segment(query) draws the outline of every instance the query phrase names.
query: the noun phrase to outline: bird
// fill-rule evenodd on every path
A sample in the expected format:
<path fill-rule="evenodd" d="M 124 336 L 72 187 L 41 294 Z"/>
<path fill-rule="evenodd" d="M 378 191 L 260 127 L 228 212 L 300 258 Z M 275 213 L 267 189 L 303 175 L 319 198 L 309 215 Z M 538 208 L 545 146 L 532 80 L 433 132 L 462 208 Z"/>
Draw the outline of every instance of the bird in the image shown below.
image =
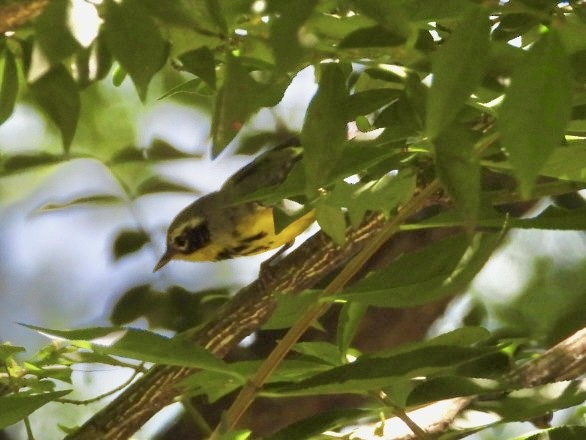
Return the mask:
<path fill-rule="evenodd" d="M 216 261 L 257 254 L 281 247 L 289 246 L 298 235 L 305 231 L 314 221 L 314 210 L 307 210 L 298 216 L 280 231 L 275 231 L 274 212 L 277 206 L 257 201 L 243 201 L 247 196 L 261 189 L 282 183 L 302 156 L 303 150 L 296 141 L 289 141 L 264 153 L 230 177 L 219 190 L 199 198 L 180 212 L 173 220 L 168 228 L 166 238 L 166 250 L 155 266 L 153 272 L 159 270 L 172 260 L 181 260 L 197 262 Z"/>

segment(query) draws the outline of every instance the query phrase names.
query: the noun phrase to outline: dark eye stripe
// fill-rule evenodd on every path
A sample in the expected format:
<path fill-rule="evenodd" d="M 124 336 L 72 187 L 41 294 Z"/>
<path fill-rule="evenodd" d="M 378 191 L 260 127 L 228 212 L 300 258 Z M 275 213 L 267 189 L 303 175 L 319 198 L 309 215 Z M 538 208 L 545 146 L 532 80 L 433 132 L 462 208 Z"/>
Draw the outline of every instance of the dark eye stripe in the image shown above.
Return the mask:
<path fill-rule="evenodd" d="M 185 228 L 182 235 L 187 241 L 187 246 L 183 252 L 187 254 L 191 253 L 205 246 L 210 243 L 210 232 L 208 227 L 207 222 L 204 222 L 192 228 L 189 227 Z"/>

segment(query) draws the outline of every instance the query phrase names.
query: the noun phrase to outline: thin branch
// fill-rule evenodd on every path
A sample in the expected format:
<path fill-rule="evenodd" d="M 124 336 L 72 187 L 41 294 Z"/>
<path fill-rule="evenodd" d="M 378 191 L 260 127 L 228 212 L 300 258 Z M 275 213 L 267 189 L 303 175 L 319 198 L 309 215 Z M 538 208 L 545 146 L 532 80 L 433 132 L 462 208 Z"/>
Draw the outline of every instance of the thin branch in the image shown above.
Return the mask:
<path fill-rule="evenodd" d="M 307 310 L 304 314 L 290 329 L 262 364 L 253 378 L 243 388 L 232 405 L 227 412 L 225 420 L 216 430 L 211 438 L 214 439 L 218 437 L 221 429 L 232 430 L 252 402 L 257 392 L 264 384 L 268 378 L 275 370 L 293 346 L 305 332 L 330 306 L 330 302 L 319 302 Z M 387 223 L 381 229 L 366 245 L 342 270 L 338 275 L 322 292 L 321 298 L 325 298 L 339 292 L 365 265 L 368 261 L 398 230 L 405 221 L 423 208 L 434 193 L 441 189 L 439 181 L 436 179 L 414 197 Z"/>
<path fill-rule="evenodd" d="M 10 31 L 13 31 L 22 26 L 28 23 L 38 16 L 46 7 L 49 3 L 49 0 L 33 0 L 29 1 L 12 2 L 5 4 L 0 4 L 0 34 Z"/>
<path fill-rule="evenodd" d="M 583 328 L 548 350 L 540 356 L 516 368 L 504 378 L 510 383 L 512 389 L 531 387 L 559 381 L 576 379 L 586 373 L 586 328 Z M 475 395 L 444 400 L 431 404 L 413 411 L 408 412 L 409 417 L 429 434 L 439 435 L 448 431 L 457 417 L 469 407 L 477 398 Z M 412 433 L 401 432 L 398 418 L 394 417 L 384 421 L 384 433 L 378 437 L 382 440 L 417 440 L 417 436 Z M 361 427 L 352 434 L 352 438 L 363 438 L 376 430 L 380 430 L 380 422 Z"/>

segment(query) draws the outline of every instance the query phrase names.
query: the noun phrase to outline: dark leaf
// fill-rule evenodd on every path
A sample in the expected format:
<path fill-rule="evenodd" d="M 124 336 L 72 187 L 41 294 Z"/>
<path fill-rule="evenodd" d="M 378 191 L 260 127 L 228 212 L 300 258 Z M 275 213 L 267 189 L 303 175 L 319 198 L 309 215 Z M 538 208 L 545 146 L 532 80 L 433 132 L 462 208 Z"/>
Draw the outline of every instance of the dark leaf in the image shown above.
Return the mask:
<path fill-rule="evenodd" d="M 35 29 L 38 43 L 43 53 L 52 64 L 58 63 L 71 55 L 81 47 L 70 31 L 68 22 L 69 18 L 70 0 L 52 0 L 35 22 Z"/>
<path fill-rule="evenodd" d="M 63 65 L 57 65 L 46 74 L 29 86 L 38 103 L 58 127 L 61 132 L 64 149 L 68 151 L 75 133 L 80 112 L 80 97 L 77 85 Z"/>
<path fill-rule="evenodd" d="M 367 115 L 387 105 L 396 100 L 400 96 L 401 92 L 397 90 L 381 88 L 383 89 L 371 89 L 355 93 L 349 96 L 347 101 L 346 116 L 346 120 L 349 121 L 353 120 L 360 115 Z"/>
<path fill-rule="evenodd" d="M 145 101 L 148 86 L 153 76 L 164 66 L 168 53 L 168 44 L 163 38 L 154 21 L 137 0 L 126 0 L 121 3 L 113 1 L 108 1 L 103 31 L 110 51 L 128 73 L 134 82 L 141 100 Z"/>
<path fill-rule="evenodd" d="M 216 90 L 216 82 L 215 61 L 214 56 L 210 49 L 206 46 L 204 46 L 197 49 L 190 51 L 179 56 L 179 59 L 182 65 L 182 69 L 195 75 L 203 80 L 212 90 Z"/>
<path fill-rule="evenodd" d="M 39 212 L 43 212 L 60 210 L 72 207 L 83 205 L 98 205 L 117 204 L 122 202 L 122 199 L 118 196 L 106 194 L 101 195 L 96 195 L 80 197 L 61 203 L 47 203 L 36 210 Z"/>
<path fill-rule="evenodd" d="M 335 297 L 356 302 L 384 307 L 409 307 L 433 301 L 446 295 L 454 294 L 465 288 L 484 265 L 500 241 L 500 237 L 496 234 L 488 235 L 477 234 L 471 242 L 466 235 L 459 235 L 441 240 L 418 251 L 403 255 L 385 268 L 371 274 L 364 279 L 352 285 Z"/>
<path fill-rule="evenodd" d="M 150 242 L 150 238 L 144 231 L 130 230 L 124 230 L 119 233 L 113 243 L 113 253 L 115 260 L 117 260 L 129 254 L 136 252 L 142 248 L 145 244 Z"/>
<path fill-rule="evenodd" d="M 302 26 L 309 17 L 318 2 L 315 0 L 298 0 L 294 2 L 283 2 L 281 5 L 280 15 L 272 23 L 271 28 L 270 41 L 278 68 L 284 71 L 293 70 L 302 57 L 305 49 L 300 41 L 299 31 Z"/>
<path fill-rule="evenodd" d="M 149 194 L 164 192 L 183 192 L 192 193 L 195 191 L 188 186 L 166 180 L 166 179 L 160 176 L 151 176 L 139 184 L 134 193 L 138 196 Z"/>
<path fill-rule="evenodd" d="M 268 437 L 267 440 L 311 439 L 317 436 L 325 431 L 334 429 L 340 426 L 353 424 L 356 420 L 372 415 L 368 409 L 337 409 L 325 412 L 303 419 L 291 424 Z"/>
<path fill-rule="evenodd" d="M 340 42 L 338 47 L 342 49 L 366 48 L 377 47 L 389 47 L 398 46 L 406 42 L 404 36 L 393 32 L 382 26 L 374 26 L 372 27 L 359 29 L 351 33 Z"/>
<path fill-rule="evenodd" d="M 463 18 L 462 22 L 455 30 L 447 42 L 443 44 L 433 56 L 432 63 L 433 81 L 428 97 L 426 118 L 426 132 L 431 139 L 435 138 L 447 127 L 453 122 L 465 103 L 480 83 L 489 57 L 489 45 L 490 23 L 486 10 L 478 8 Z"/>
<path fill-rule="evenodd" d="M 448 191 L 466 220 L 468 230 L 473 230 L 477 219 L 480 204 L 481 178 L 481 171 L 478 157 L 474 150 L 474 144 L 469 131 L 457 125 L 452 125 L 434 139 L 436 169 L 441 182 Z"/>
<path fill-rule="evenodd" d="M 54 165 L 55 163 L 62 162 L 65 158 L 61 155 L 56 155 L 48 153 L 33 153 L 29 154 L 23 154 L 7 157 L 4 162 L 4 170 L 11 172 L 25 171 L 31 168 L 42 166 Z"/>
<path fill-rule="evenodd" d="M 18 80 L 18 74 L 14 57 L 11 51 L 6 48 L 3 53 L 3 64 L 2 79 L 0 83 L 0 124 L 7 120 L 11 115 L 13 111 L 19 87 Z"/>
<path fill-rule="evenodd" d="M 260 99 L 261 89 L 260 85 L 251 78 L 247 70 L 242 64 L 240 59 L 227 53 L 224 84 L 217 94 L 212 125 L 213 146 L 212 151 L 214 157 L 220 154 L 223 150 L 233 139 L 247 121 L 250 116 L 261 108 L 262 104 Z"/>
<path fill-rule="evenodd" d="M 184 152 L 176 148 L 172 145 L 166 142 L 159 139 L 155 139 L 146 151 L 146 156 L 152 160 L 160 161 L 158 160 L 171 160 L 191 158 L 200 158 L 201 156 L 196 155 Z"/>
<path fill-rule="evenodd" d="M 344 111 L 347 99 L 346 79 L 342 70 L 337 63 L 328 63 L 320 65 L 321 73 L 318 90 L 308 107 L 301 135 L 301 143 L 304 148 L 304 160 L 306 179 L 306 193 L 310 196 L 328 181 L 330 175 L 343 151 L 343 147 L 346 140 L 346 116 Z"/>

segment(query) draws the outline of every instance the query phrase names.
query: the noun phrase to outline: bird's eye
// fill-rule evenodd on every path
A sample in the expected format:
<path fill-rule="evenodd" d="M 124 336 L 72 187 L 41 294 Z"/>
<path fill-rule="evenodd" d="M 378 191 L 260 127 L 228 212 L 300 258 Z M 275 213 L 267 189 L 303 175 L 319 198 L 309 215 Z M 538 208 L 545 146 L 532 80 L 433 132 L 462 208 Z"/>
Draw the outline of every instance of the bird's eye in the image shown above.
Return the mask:
<path fill-rule="evenodd" d="M 175 247 L 182 249 L 186 247 L 187 243 L 187 239 L 183 236 L 178 236 L 173 239 Z"/>

